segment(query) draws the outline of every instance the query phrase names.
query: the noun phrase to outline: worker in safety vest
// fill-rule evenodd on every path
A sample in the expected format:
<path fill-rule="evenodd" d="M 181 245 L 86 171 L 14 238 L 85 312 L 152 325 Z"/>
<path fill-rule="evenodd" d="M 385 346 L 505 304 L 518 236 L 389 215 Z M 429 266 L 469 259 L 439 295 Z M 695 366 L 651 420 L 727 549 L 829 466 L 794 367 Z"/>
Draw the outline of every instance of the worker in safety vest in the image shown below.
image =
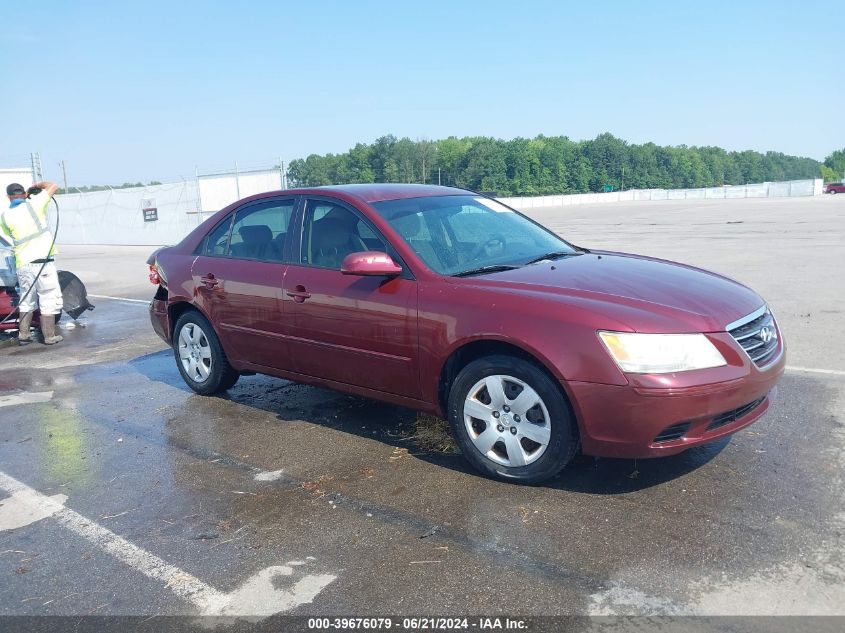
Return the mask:
<path fill-rule="evenodd" d="M 52 345 L 63 340 L 62 336 L 56 334 L 55 317 L 62 309 L 62 294 L 54 261 L 53 236 L 46 219 L 47 207 L 58 187 L 55 183 L 45 181 L 32 185 L 42 191 L 30 196 L 21 184 L 14 183 L 7 186 L 6 191 L 11 205 L 0 214 L 0 236 L 14 247 L 21 300 L 19 304 L 19 327 L 18 342 L 23 345 L 31 342 L 30 328 L 34 311 L 40 307 L 40 325 L 45 344 Z"/>

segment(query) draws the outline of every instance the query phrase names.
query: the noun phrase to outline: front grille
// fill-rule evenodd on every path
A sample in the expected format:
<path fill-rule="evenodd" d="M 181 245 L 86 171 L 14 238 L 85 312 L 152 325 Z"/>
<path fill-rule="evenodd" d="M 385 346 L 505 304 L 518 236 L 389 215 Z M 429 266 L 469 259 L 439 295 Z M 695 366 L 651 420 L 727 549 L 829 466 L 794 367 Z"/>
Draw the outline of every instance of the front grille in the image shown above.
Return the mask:
<path fill-rule="evenodd" d="M 670 426 L 662 430 L 653 440 L 654 443 L 666 442 L 679 439 L 689 430 L 691 423 L 689 422 L 685 422 Z"/>
<path fill-rule="evenodd" d="M 724 413 L 714 418 L 707 428 L 707 432 L 713 430 L 738 420 L 750 413 L 760 405 L 765 399 L 765 395 L 754 401 L 736 409 Z"/>
<path fill-rule="evenodd" d="M 728 326 L 727 331 L 739 344 L 755 364 L 761 367 L 774 358 L 778 348 L 778 331 L 771 312 L 764 306 L 756 312 Z"/>

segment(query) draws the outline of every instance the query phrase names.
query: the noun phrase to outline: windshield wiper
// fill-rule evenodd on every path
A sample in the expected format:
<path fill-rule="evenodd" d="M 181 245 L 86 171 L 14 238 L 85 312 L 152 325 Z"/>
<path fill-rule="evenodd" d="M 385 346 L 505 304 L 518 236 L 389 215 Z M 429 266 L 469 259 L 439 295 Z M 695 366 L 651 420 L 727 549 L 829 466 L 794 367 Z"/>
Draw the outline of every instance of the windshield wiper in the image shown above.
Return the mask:
<path fill-rule="evenodd" d="M 530 260 L 525 264 L 527 265 L 534 264 L 542 261 L 549 260 L 553 260 L 580 254 L 569 251 L 553 251 L 555 252 L 550 252 L 543 255 Z"/>
<path fill-rule="evenodd" d="M 489 265 L 471 269 L 456 273 L 451 276 L 455 277 L 463 277 L 481 274 L 512 270 L 520 268 L 522 266 L 512 265 L 499 264 L 495 265 Z"/>

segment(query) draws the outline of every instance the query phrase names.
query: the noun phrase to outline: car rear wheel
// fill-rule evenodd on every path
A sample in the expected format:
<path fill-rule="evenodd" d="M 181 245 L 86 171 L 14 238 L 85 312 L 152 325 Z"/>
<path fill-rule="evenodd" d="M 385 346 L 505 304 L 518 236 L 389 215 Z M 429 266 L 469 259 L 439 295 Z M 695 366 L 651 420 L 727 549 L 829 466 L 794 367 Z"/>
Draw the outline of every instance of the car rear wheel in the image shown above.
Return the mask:
<path fill-rule="evenodd" d="M 208 320 L 196 311 L 191 311 L 184 314 L 178 319 L 174 332 L 173 347 L 177 366 L 187 385 L 196 392 L 203 395 L 209 395 L 227 390 L 237 382 L 240 374 L 232 368 L 227 359 L 217 336 Z"/>
<path fill-rule="evenodd" d="M 554 476 L 570 461 L 578 446 L 578 438 L 572 414 L 560 389 L 546 373 L 530 362 L 509 356 L 490 356 L 472 362 L 462 369 L 452 385 L 449 398 L 449 419 L 454 435 L 466 458 L 480 471 L 495 478 L 529 484 L 540 482 Z"/>

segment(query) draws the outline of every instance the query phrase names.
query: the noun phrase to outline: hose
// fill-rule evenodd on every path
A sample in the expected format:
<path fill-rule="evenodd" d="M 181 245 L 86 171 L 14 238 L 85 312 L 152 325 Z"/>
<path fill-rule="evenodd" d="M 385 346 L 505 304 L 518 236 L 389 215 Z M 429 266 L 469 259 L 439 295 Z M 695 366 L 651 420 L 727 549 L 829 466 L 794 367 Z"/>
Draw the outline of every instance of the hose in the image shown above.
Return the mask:
<path fill-rule="evenodd" d="M 23 296 L 19 298 L 18 305 L 26 300 L 30 294 L 36 287 L 38 278 L 40 277 L 49 259 L 49 253 L 52 253 L 57 238 L 59 227 L 59 206 L 54 197 L 50 197 L 56 209 L 56 225 L 48 255 L 45 259 L 40 268 L 34 282 Z M 0 325 L 1 325 L 9 321 L 17 312 L 12 312 L 2 320 L 0 320 Z M 17 314 L 19 316 L 19 311 L 18 309 Z"/>

